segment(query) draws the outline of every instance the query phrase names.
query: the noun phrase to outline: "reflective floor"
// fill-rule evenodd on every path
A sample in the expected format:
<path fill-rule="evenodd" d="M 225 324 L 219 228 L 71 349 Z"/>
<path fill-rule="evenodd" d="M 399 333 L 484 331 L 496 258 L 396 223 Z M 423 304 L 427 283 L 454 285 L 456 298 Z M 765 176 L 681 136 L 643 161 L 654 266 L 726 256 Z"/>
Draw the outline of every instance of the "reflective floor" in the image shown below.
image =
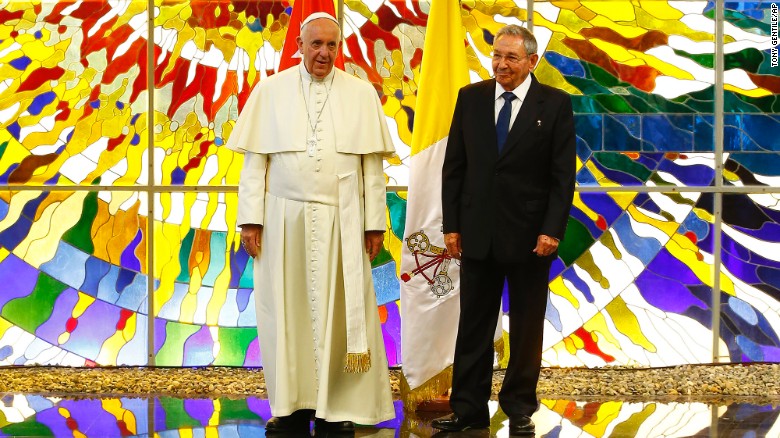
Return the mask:
<path fill-rule="evenodd" d="M 5 394 L 0 401 L 0 436 L 29 437 L 49 436 L 60 437 L 101 437 L 145 436 L 202 438 L 221 437 L 264 437 L 264 423 L 270 416 L 268 400 L 255 398 L 238 399 L 118 398 L 99 398 L 67 399 L 37 395 Z M 780 437 L 779 406 L 745 402 L 726 405 L 714 405 L 702 403 L 669 403 L 647 402 L 544 400 L 540 409 L 533 417 L 539 437 Z M 401 402 L 396 401 L 397 418 L 373 427 L 358 427 L 355 437 L 431 437 L 436 431 L 430 427 L 430 420 L 443 414 L 437 413 L 404 414 Z M 435 436 L 484 437 L 508 437 L 506 416 L 498 409 L 497 403 L 491 402 L 492 421 L 490 430 L 465 432 L 458 434 L 438 434 Z"/>

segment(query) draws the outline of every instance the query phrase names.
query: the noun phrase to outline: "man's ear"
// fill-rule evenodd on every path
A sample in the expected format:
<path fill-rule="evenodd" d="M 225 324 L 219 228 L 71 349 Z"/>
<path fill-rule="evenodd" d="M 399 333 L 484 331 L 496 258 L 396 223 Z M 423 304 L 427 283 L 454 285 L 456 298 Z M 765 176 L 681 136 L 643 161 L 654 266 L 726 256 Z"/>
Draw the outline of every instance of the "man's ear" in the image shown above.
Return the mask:
<path fill-rule="evenodd" d="M 299 36 L 297 37 L 296 38 L 296 42 L 298 46 L 298 49 L 299 53 L 303 54 L 303 41 L 301 37 Z"/>
<path fill-rule="evenodd" d="M 529 61 L 531 65 L 531 69 L 533 69 L 536 67 L 539 60 L 539 55 L 535 53 L 529 56 Z"/>

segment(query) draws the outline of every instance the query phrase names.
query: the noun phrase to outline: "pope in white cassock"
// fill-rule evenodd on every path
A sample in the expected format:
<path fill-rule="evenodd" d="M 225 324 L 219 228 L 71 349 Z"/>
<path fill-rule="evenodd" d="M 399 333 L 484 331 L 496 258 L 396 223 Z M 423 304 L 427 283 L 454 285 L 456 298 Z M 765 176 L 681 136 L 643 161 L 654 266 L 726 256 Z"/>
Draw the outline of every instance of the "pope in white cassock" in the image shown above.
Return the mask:
<path fill-rule="evenodd" d="M 228 141 L 228 148 L 244 154 L 244 166 L 240 175 L 238 215 L 242 244 L 254 260 L 254 280 L 259 338 L 272 415 L 266 426 L 266 433 L 308 432 L 313 415 L 316 430 L 328 432 L 351 432 L 355 423 L 374 424 L 394 418 L 386 358 L 369 263 L 380 251 L 386 222 L 385 185 L 382 161 L 395 153 L 377 94 L 371 84 L 332 67 L 342 38 L 336 18 L 324 13 L 314 13 L 304 21 L 297 42 L 304 62 L 263 80 L 251 94 Z"/>

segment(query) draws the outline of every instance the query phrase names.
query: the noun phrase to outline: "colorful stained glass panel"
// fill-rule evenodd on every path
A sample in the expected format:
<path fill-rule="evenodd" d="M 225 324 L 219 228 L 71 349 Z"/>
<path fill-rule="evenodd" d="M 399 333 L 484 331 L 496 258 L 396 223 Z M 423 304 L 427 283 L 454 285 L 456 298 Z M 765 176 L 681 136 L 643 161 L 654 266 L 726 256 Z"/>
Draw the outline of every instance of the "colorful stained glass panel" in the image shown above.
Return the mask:
<path fill-rule="evenodd" d="M 771 67 L 772 29 L 772 8 L 775 4 L 775 39 L 777 30 L 776 2 L 726 2 L 724 6 L 726 26 L 725 65 L 727 78 L 724 97 L 724 151 L 731 153 L 726 157 L 724 175 L 727 183 L 737 185 L 778 185 L 780 140 L 776 134 L 780 128 L 780 69 Z"/>
<path fill-rule="evenodd" d="M 0 364 L 13 365 L 51 364 L 76 366 L 115 365 L 146 365 L 147 327 L 146 217 L 142 214 L 146 207 L 146 195 L 141 193 L 113 191 L 109 192 L 67 191 L 45 192 L 27 190 L 16 192 L 0 192 L 0 280 L 5 286 L 0 289 Z"/>
<path fill-rule="evenodd" d="M 543 357 L 545 365 L 579 366 L 634 365 L 666 366 L 675 364 L 708 362 L 711 356 L 710 327 L 712 276 L 709 215 L 697 206 L 702 194 L 692 193 L 580 193 L 576 196 L 567 231 L 551 273 L 551 293 L 548 306 Z"/>
<path fill-rule="evenodd" d="M 226 2 L 167 1 L 160 4 L 155 20 L 155 52 L 154 67 L 155 129 L 156 185 L 195 185 L 212 186 L 237 185 L 242 157 L 224 147 L 237 114 L 254 86 L 277 69 L 290 15 L 289 2 L 262 0 L 249 1 L 238 0 Z"/>
<path fill-rule="evenodd" d="M 148 110 L 145 64 L 147 45 L 147 1 L 132 0 L 120 3 L 93 1 L 4 1 L 0 15 L 0 185 L 90 185 L 97 184 L 123 186 L 147 183 L 147 169 L 143 164 L 147 158 L 148 138 L 147 122 Z"/>
<path fill-rule="evenodd" d="M 721 337 L 727 348 L 722 354 L 728 354 L 728 362 L 780 362 L 780 320 L 777 316 L 780 312 L 780 208 L 780 193 L 762 193 L 758 194 L 728 194 L 723 196 L 722 252 L 723 275 L 721 281 L 721 302 Z"/>

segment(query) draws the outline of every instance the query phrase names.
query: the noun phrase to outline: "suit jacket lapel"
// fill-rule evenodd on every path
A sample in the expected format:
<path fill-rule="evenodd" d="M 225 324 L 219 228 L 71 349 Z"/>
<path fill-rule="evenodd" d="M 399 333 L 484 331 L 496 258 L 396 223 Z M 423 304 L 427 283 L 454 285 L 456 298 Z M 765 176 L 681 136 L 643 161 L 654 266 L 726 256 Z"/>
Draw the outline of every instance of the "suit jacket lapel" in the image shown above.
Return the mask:
<path fill-rule="evenodd" d="M 489 145 L 488 152 L 496 161 L 498 157 L 497 138 L 495 126 L 495 89 L 497 85 L 494 79 L 486 83 L 478 96 L 478 100 L 473 107 L 476 113 L 475 122 L 475 126 L 485 127 L 484 134 L 485 141 L 484 144 Z M 480 110 L 484 108 L 487 110 Z"/>
<path fill-rule="evenodd" d="M 543 100 L 543 95 L 541 86 L 532 74 L 530 87 L 517 116 L 508 134 L 506 143 L 502 151 L 501 156 L 505 155 L 519 144 L 521 139 L 526 138 L 526 133 L 533 125 L 537 119 Z"/>

